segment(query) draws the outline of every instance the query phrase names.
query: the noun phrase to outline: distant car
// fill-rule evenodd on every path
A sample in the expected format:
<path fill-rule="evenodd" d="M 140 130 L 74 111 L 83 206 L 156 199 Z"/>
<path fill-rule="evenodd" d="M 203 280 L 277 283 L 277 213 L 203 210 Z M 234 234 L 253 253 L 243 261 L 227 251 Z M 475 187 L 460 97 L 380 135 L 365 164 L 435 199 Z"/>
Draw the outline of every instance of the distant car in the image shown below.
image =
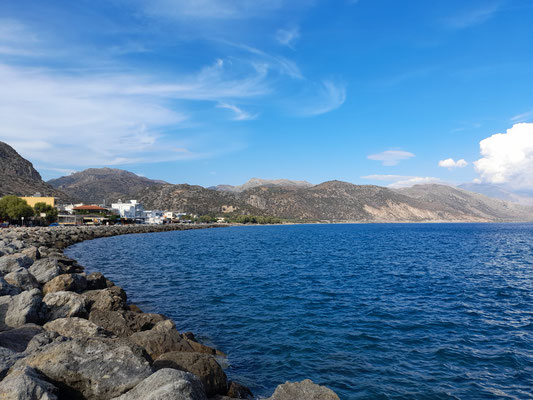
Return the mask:
<path fill-rule="evenodd" d="M 57 223 L 52 223 L 48 226 L 50 227 L 54 227 L 61 226 Z"/>

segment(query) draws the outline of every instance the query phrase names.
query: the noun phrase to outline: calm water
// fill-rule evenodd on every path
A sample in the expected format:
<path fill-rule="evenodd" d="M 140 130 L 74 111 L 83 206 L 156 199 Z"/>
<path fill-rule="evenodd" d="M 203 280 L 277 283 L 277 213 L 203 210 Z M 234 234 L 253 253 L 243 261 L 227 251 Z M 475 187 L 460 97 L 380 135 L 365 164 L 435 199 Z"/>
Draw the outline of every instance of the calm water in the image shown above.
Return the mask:
<path fill-rule="evenodd" d="M 372 224 L 368 225 L 312 225 L 243 227 L 123 236 L 84 242 L 69 249 L 68 254 L 77 259 L 91 271 L 98 270 L 126 289 L 132 301 L 148 312 L 161 312 L 172 318 L 180 331 L 194 331 L 203 341 L 229 353 L 227 375 L 250 386 L 257 395 L 270 395 L 278 383 L 308 378 L 332 388 L 344 399 L 448 399 L 533 398 L 533 224 Z"/>

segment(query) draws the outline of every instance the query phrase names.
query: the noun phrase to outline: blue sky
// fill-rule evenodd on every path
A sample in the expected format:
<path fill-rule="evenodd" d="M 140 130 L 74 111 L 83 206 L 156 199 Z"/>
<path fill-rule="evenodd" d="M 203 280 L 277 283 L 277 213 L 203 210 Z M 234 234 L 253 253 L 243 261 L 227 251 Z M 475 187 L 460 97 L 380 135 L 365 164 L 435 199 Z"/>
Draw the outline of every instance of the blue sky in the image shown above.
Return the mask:
<path fill-rule="evenodd" d="M 313 183 L 336 179 L 357 183 L 400 186 L 420 182 L 440 181 L 454 183 L 474 181 L 505 184 L 521 189 L 533 187 L 533 119 L 533 2 L 528 0 L 436 1 L 358 0 L 133 0 L 21 1 L 2 0 L 0 11 L 0 138 L 33 162 L 46 180 L 90 167 L 108 166 L 127 169 L 147 177 L 207 186 L 221 183 L 240 184 L 252 177 L 307 180 Z"/>

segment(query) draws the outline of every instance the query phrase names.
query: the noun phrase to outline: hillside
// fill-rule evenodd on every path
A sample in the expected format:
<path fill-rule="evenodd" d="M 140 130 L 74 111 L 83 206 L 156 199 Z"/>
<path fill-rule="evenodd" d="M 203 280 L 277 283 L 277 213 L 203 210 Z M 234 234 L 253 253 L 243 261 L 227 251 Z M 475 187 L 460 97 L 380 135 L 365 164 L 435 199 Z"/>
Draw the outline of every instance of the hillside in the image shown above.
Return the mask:
<path fill-rule="evenodd" d="M 135 198 L 138 192 L 148 187 L 159 186 L 167 182 L 153 180 L 139 176 L 131 172 L 119 169 L 105 168 L 91 168 L 73 174 L 48 181 L 48 183 L 54 187 L 63 191 L 68 194 L 81 200 L 86 203 L 95 203 L 99 204 L 104 202 L 109 203 L 119 199 L 126 200 Z"/>
<path fill-rule="evenodd" d="M 489 197 L 520 204 L 525 205 L 533 206 L 533 195 L 530 193 L 523 193 L 514 191 L 502 186 L 494 184 L 480 183 L 467 183 L 457 186 L 460 188 L 468 191 L 477 193 L 482 194 Z"/>
<path fill-rule="evenodd" d="M 43 181 L 40 174 L 35 169 L 31 163 L 22 157 L 10 146 L 4 142 L 0 142 L 0 197 L 8 194 L 22 196 L 30 196 L 38 192 L 43 196 L 49 196 L 56 197 L 63 201 L 69 201 L 69 197 L 64 193 L 55 189 Z"/>
<path fill-rule="evenodd" d="M 225 191 L 230 192 L 239 193 L 252 188 L 259 187 L 277 187 L 291 189 L 308 188 L 314 186 L 310 183 L 305 181 L 296 181 L 285 179 L 269 180 L 257 178 L 253 178 L 248 181 L 242 185 L 237 186 L 227 185 L 218 185 L 213 187 L 209 187 L 208 189 L 220 191 Z"/>

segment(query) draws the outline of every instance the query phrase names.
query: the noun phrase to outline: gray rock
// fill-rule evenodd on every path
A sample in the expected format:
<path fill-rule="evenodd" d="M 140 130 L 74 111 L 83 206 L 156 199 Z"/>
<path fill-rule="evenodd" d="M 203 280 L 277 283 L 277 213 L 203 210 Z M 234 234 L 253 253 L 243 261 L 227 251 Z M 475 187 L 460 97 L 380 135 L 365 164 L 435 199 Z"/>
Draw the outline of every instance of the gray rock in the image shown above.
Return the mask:
<path fill-rule="evenodd" d="M 118 342 L 112 339 L 96 338 L 74 339 L 66 341 L 54 341 L 20 361 L 17 366 L 23 363 L 28 366 L 37 369 L 47 377 L 57 383 L 61 390 L 63 398 L 77 398 L 81 396 L 87 400 L 106 399 L 116 397 L 131 389 L 144 379 L 151 375 L 152 371 L 147 354 L 140 348 L 124 342 Z"/>
<path fill-rule="evenodd" d="M 86 278 L 84 274 L 73 273 L 71 274 L 63 274 L 58 276 L 54 278 L 48 282 L 43 286 L 43 290 L 44 294 L 60 291 L 68 291 L 81 292 L 86 289 L 87 283 Z"/>
<path fill-rule="evenodd" d="M 40 257 L 40 253 L 37 247 L 33 246 L 31 246 L 21 251 L 21 254 L 26 255 L 35 261 L 39 259 Z"/>
<path fill-rule="evenodd" d="M 57 400 L 57 395 L 59 391 L 55 386 L 48 382 L 33 368 L 24 367 L 10 372 L 0 383 L 0 399 L 6 399 L 29 400 Z"/>
<path fill-rule="evenodd" d="M 2 380 L 7 374 L 9 370 L 17 361 L 23 357 L 23 354 L 14 351 L 7 348 L 0 347 L 0 380 Z"/>
<path fill-rule="evenodd" d="M 39 284 L 33 275 L 25 268 L 21 267 L 9 273 L 4 276 L 5 281 L 11 285 L 19 288 L 23 290 L 30 290 L 34 288 L 40 288 Z"/>
<path fill-rule="evenodd" d="M 163 354 L 154 362 L 153 367 L 157 370 L 165 368 L 172 368 L 191 373 L 198 377 L 204 386 L 205 390 L 207 396 L 217 395 L 215 394 L 226 395 L 228 388 L 226 375 L 221 367 L 217 362 L 213 356 L 207 354 L 187 352 L 171 352 Z"/>
<path fill-rule="evenodd" d="M 121 396 L 114 400 L 137 400 L 141 399 L 146 400 L 206 400 L 206 396 L 203 390 L 202 383 L 193 375 L 189 373 L 173 369 L 161 369 L 150 376 L 140 383 L 134 388 Z"/>
<path fill-rule="evenodd" d="M 46 311 L 46 307 L 42 302 L 42 295 L 39 289 L 31 289 L 33 290 L 23 292 L 15 296 L 4 296 L 0 297 L 0 329 L 4 330 L 9 327 L 13 328 L 22 326 L 27 323 L 35 323 L 39 324 L 43 319 Z"/>
<path fill-rule="evenodd" d="M 300 382 L 287 382 L 278 386 L 272 396 L 268 400 L 339 400 L 339 397 L 329 388 L 315 384 L 311 380 L 307 379 Z"/>
<path fill-rule="evenodd" d="M 109 288 L 98 290 L 85 291 L 82 294 L 87 298 L 90 310 L 117 311 L 126 309 L 127 296 L 123 289 L 117 286 L 114 286 Z"/>
<path fill-rule="evenodd" d="M 48 311 L 46 315 L 46 320 L 49 321 L 60 318 L 75 317 L 81 317 L 85 318 L 88 316 L 87 309 L 86 298 L 74 292 L 58 291 L 60 292 L 52 292 L 45 295 L 42 301 L 48 306 Z"/>
<path fill-rule="evenodd" d="M 21 291 L 18 287 L 10 285 L 11 284 L 7 283 L 3 277 L 0 277 L 0 296 L 4 296 L 8 295 L 10 296 L 19 294 Z"/>
<path fill-rule="evenodd" d="M 44 284 L 63 273 L 63 271 L 57 259 L 55 258 L 42 258 L 42 259 L 35 261 L 31 267 L 29 268 L 29 272 L 35 277 L 40 284 Z"/>
<path fill-rule="evenodd" d="M 46 331 L 55 332 L 62 336 L 81 339 L 92 337 L 110 337 L 111 333 L 107 331 L 103 328 L 86 319 L 75 317 L 68 318 L 60 318 L 47 323 L 43 327 Z"/>
<path fill-rule="evenodd" d="M 21 267 L 26 268 L 30 267 L 33 263 L 33 259 L 26 255 L 19 253 L 14 253 L 16 254 L 7 255 L 0 257 L 0 273 L 6 274 L 15 270 Z"/>
<path fill-rule="evenodd" d="M 26 350 L 28 344 L 34 336 L 38 334 L 43 332 L 43 328 L 41 326 L 34 324 L 26 324 L 18 328 L 13 329 L 6 331 L 0 332 L 0 346 L 7 348 L 16 352 L 22 352 Z"/>
<path fill-rule="evenodd" d="M 105 311 L 98 309 L 92 310 L 89 316 L 89 320 L 120 337 L 127 337 L 134 333 L 152 329 L 157 323 L 165 320 L 165 318 L 158 314 L 138 313 L 126 310 L 114 311 Z"/>

